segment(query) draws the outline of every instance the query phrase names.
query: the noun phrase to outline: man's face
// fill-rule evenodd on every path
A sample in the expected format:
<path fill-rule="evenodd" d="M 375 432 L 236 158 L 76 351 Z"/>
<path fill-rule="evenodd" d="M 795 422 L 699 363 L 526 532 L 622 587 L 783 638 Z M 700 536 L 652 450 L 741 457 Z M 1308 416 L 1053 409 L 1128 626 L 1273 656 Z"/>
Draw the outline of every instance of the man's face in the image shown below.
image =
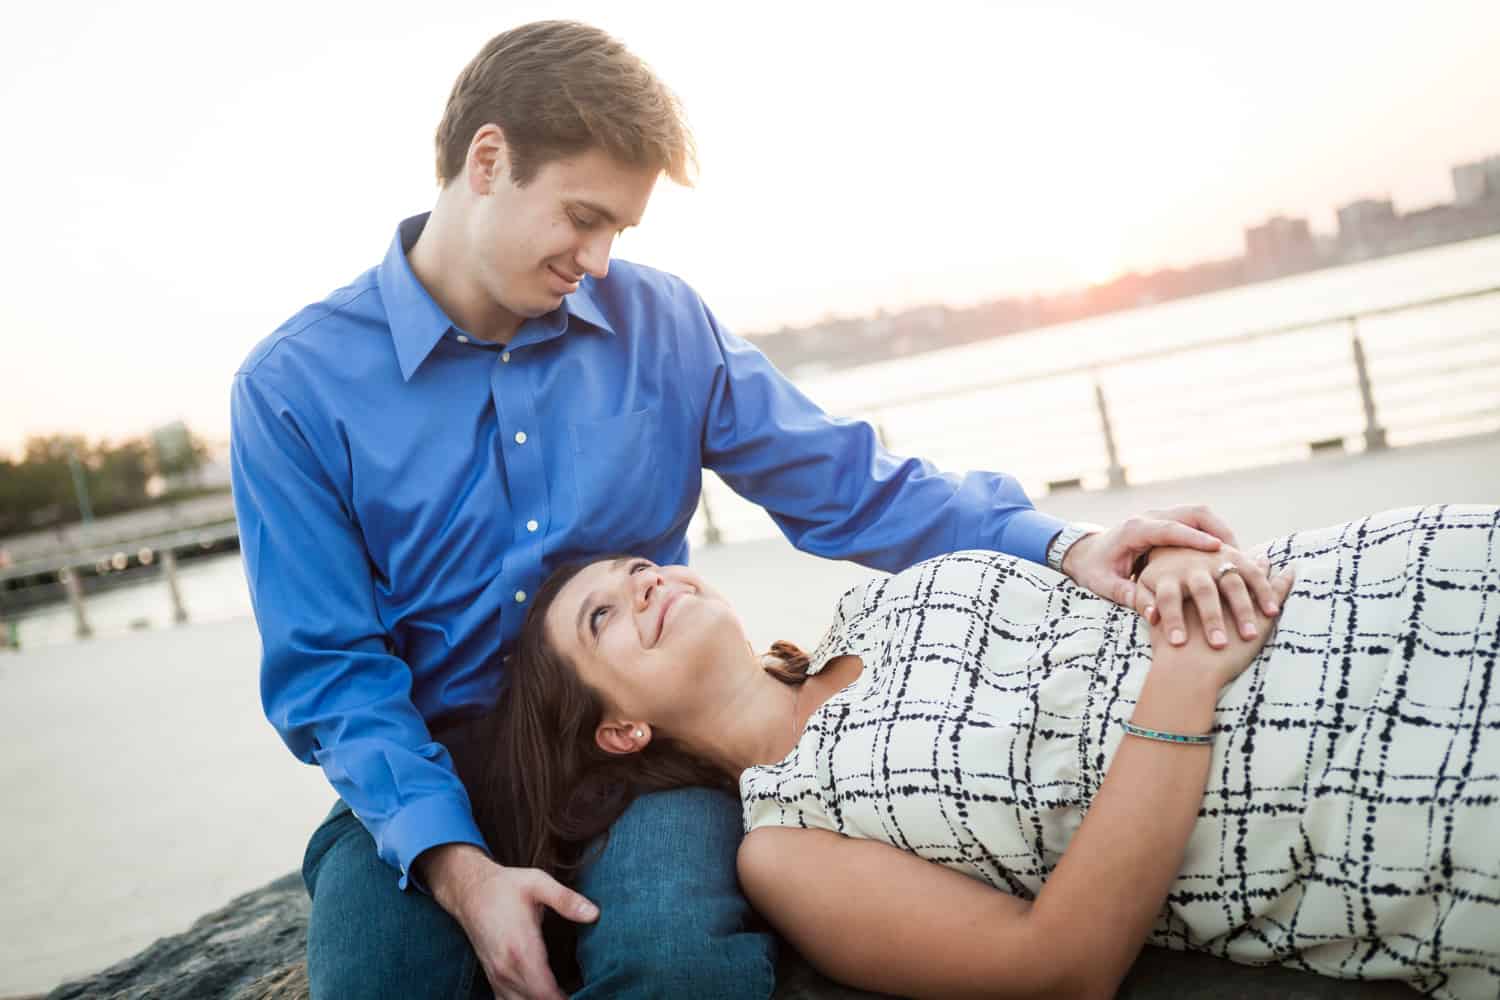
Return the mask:
<path fill-rule="evenodd" d="M 513 184 L 503 155 L 494 163 L 487 190 L 474 200 L 470 229 L 470 247 L 477 280 L 497 306 L 522 320 L 546 314 L 559 306 L 564 296 L 576 290 L 584 273 L 601 280 L 607 273 L 612 242 L 620 232 L 640 222 L 660 171 L 623 165 L 598 149 L 543 165 L 525 188 Z"/>

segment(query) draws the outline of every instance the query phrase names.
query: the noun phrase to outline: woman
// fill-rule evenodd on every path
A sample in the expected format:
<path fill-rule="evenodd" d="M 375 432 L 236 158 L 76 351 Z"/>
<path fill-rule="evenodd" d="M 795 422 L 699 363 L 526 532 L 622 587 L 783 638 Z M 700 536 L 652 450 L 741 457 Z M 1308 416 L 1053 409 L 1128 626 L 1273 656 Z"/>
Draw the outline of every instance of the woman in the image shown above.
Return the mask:
<path fill-rule="evenodd" d="M 488 736 L 484 773 L 470 779 L 477 814 L 501 860 L 566 873 L 636 793 L 685 784 L 738 785 L 747 818 L 739 872 L 749 899 L 817 967 L 852 986 L 911 995 L 1110 996 L 1144 943 L 1203 951 L 1250 964 L 1278 962 L 1340 978 L 1400 979 L 1437 997 L 1494 998 L 1500 990 L 1500 856 L 1490 832 L 1500 826 L 1500 691 L 1491 683 L 1500 647 L 1500 508 L 1447 506 L 1390 512 L 1334 528 L 1291 535 L 1265 548 L 1282 614 L 1217 652 L 1199 637 L 1173 648 L 1137 617 L 1045 569 L 992 552 L 955 553 L 849 590 L 811 657 L 784 643 L 757 657 L 729 603 L 693 572 L 623 556 L 560 569 L 537 595 Z M 1159 549 L 1140 579 L 1150 592 L 1159 574 L 1222 570 L 1226 555 Z"/>

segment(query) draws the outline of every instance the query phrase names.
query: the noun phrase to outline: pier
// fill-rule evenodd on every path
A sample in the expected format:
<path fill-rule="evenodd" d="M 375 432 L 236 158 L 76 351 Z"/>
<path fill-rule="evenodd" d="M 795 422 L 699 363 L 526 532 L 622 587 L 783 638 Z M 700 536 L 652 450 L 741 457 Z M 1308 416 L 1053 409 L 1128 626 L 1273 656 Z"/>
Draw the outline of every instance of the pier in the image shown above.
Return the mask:
<path fill-rule="evenodd" d="M 0 656 L 0 725 L 11 751 L 0 763 L 0 792 L 14 821 L 0 825 L 0 853 L 28 861 L 13 871 L 7 906 L 0 911 L 0 996 L 39 990 L 132 954 L 159 936 L 183 930 L 198 916 L 297 867 L 308 834 L 334 799 L 320 771 L 295 762 L 261 714 L 258 686 L 259 642 L 246 599 L 241 617 L 12 652 Z M 1250 544 L 1290 530 L 1342 521 L 1377 509 L 1433 502 L 1500 502 L 1500 432 L 1362 454 L 1333 454 L 1302 462 L 1115 489 L 1070 491 L 1040 499 L 1039 506 L 1062 517 L 1110 523 L 1151 508 L 1186 502 L 1209 503 Z M 823 633 L 840 593 L 871 573 L 853 564 L 821 560 L 796 551 L 777 537 L 699 548 L 693 565 L 735 603 L 756 643 L 786 638 L 811 647 Z"/>
<path fill-rule="evenodd" d="M 227 492 L 182 503 L 116 515 L 45 532 L 0 539 L 0 648 L 15 645 L 15 622 L 27 611 L 62 598 L 72 609 L 76 638 L 89 638 L 93 634 L 85 595 L 117 580 L 124 586 L 140 586 L 149 576 L 158 576 L 172 604 L 174 622 L 181 623 L 189 619 L 178 575 L 179 558 L 238 549 L 238 535 L 231 497 Z"/>
<path fill-rule="evenodd" d="M 23 618 L 20 647 L 0 651 L 0 722 L 12 752 L 0 761 L 0 791 L 17 821 L 0 825 L 0 852 L 25 859 L 0 918 L 0 996 L 43 989 L 126 956 L 221 904 L 295 868 L 309 833 L 334 800 L 323 774 L 292 759 L 260 712 L 259 644 L 246 592 L 200 616 L 176 568 L 192 555 L 238 547 L 232 502 L 225 494 L 0 541 L 0 601 L 30 589 L 32 598 L 72 602 L 75 641 L 28 646 Z M 1098 351 L 1071 364 L 998 374 L 961 348 L 945 361 L 951 380 L 918 388 L 900 369 L 830 380 L 809 390 L 829 411 L 868 419 L 894 449 L 929 456 L 948 469 L 997 466 L 1018 475 L 1040 508 L 1059 517 L 1110 524 L 1143 511 L 1186 503 L 1207 503 L 1250 545 L 1294 529 L 1338 523 L 1379 509 L 1440 502 L 1500 504 L 1500 287 L 1161 349 Z M 798 553 L 763 514 L 706 475 L 703 505 L 693 526 L 694 566 L 733 600 L 755 642 L 817 643 L 840 594 L 871 571 Z M 158 590 L 173 627 L 136 632 L 98 629 L 89 620 L 90 601 L 112 579 Z M 1023 434 L 995 440 L 992 424 L 965 415 L 1008 403 L 1034 409 Z M 1226 421 L 1249 425 L 1251 432 L 1224 438 Z M 18 617 L 0 602 L 2 637 Z M 244 586 L 223 562 L 220 583 Z M 870 392 L 882 380 L 906 391 Z"/>
<path fill-rule="evenodd" d="M 1247 477 L 1323 479 L 1335 458 L 1343 475 L 1360 477 L 1364 461 L 1437 441 L 1478 438 L 1500 429 L 1500 286 L 1487 286 L 1362 311 L 1333 313 L 1306 321 L 1203 337 L 1176 345 L 1095 343 L 1069 362 L 986 376 L 984 351 L 1003 350 L 1011 339 L 936 353 L 950 373 L 941 384 L 915 389 L 903 379 L 905 361 L 842 374 L 808 389 L 832 413 L 867 420 L 892 451 L 932 458 L 944 469 L 999 468 L 1019 478 L 1038 505 L 1051 510 L 1121 509 L 1132 485 L 1177 496 L 1205 472 L 1244 472 Z M 66 600 L 72 609 L 76 638 L 92 635 L 87 596 L 124 575 L 160 578 L 178 624 L 191 615 L 176 572 L 180 558 L 239 546 L 231 499 L 227 493 L 0 541 L 0 647 L 16 644 L 15 621 L 41 603 Z M 772 537 L 777 532 L 765 514 L 708 473 L 690 537 L 699 549 Z M 997 442 L 995 427 L 1024 427 L 1024 434 Z M 871 391 L 883 382 L 903 386 L 902 392 Z M 1500 498 L 1492 483 L 1485 496 L 1463 495 L 1460 499 Z"/>

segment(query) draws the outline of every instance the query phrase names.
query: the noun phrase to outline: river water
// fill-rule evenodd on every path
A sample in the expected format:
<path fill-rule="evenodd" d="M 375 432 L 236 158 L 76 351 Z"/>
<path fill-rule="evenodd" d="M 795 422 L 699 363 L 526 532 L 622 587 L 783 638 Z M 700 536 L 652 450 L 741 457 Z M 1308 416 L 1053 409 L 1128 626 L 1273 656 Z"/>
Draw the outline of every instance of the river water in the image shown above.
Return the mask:
<path fill-rule="evenodd" d="M 1341 321 L 1243 343 L 1184 352 L 1184 348 L 1255 331 L 1366 312 L 1500 285 L 1500 235 L 1297 276 L 798 380 L 804 391 L 831 413 L 868 419 L 879 425 L 894 452 L 926 456 L 944 469 L 999 468 L 1016 476 L 1041 506 L 1057 484 L 1075 481 L 1089 489 L 1107 485 L 1109 464 L 1095 395 L 1096 386 L 1106 399 L 1120 463 L 1133 484 L 1305 459 L 1314 443 L 1355 452 L 1363 449 L 1365 420 L 1352 361 L 1350 326 Z M 1380 421 L 1394 446 L 1500 428 L 1500 293 L 1358 321 Z M 184 600 L 193 621 L 216 621 L 248 616 L 251 608 L 238 556 L 204 558 L 181 568 Z M 146 582 L 88 598 L 88 616 L 97 635 L 161 627 L 171 622 L 166 584 Z M 728 542 L 776 535 L 771 519 L 709 474 L 703 488 L 716 525 Z M 17 624 L 25 648 L 73 641 L 71 610 L 55 606 L 27 616 Z M 705 528 L 700 516 L 691 535 L 701 545 Z M 1121 356 L 1137 356 L 1128 364 L 1109 364 Z"/>
<path fill-rule="evenodd" d="M 803 390 L 832 413 L 869 419 L 881 428 L 892 451 L 928 457 L 943 469 L 999 468 L 1015 476 L 1039 503 L 1055 482 L 1079 481 L 1086 489 L 1107 486 L 1109 465 L 1095 391 L 1106 400 L 1120 463 L 1133 484 L 1305 459 L 1314 443 L 1356 452 L 1364 447 L 1365 418 L 1354 367 L 1349 324 L 1341 320 L 1226 347 L 1183 349 L 1257 331 L 1345 316 L 1500 286 L 1500 235 L 1261 283 L 801 380 Z M 1500 293 L 1358 321 L 1380 424 L 1394 446 L 1500 428 L 1500 299 Z M 709 477 L 704 488 L 717 523 L 730 540 L 762 536 L 775 531 L 767 517 Z M 1109 364 L 1124 355 L 1140 358 L 1128 364 Z"/>

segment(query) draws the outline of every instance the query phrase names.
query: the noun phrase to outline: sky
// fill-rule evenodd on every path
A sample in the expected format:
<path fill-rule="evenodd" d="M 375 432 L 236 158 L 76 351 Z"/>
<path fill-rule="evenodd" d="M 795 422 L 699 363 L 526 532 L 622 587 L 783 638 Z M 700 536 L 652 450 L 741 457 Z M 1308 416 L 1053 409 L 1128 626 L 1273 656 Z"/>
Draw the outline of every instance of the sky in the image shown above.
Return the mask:
<path fill-rule="evenodd" d="M 641 54 L 682 98 L 699 144 L 702 175 L 690 191 L 661 183 L 642 226 L 617 241 L 614 254 L 684 276 L 730 328 L 747 333 L 940 301 L 957 306 L 1241 252 L 1244 227 L 1280 213 L 1332 232 L 1335 206 L 1362 196 L 1392 197 L 1401 211 L 1452 198 L 1449 166 L 1500 151 L 1500 9 L 1495 0 L 1265 2 L 1238 6 L 1193 3 L 763 2 L 748 6 L 669 2 L 405 3 L 265 0 L 256 4 L 53 2 L 10 15 L 0 46 L 0 179 L 8 237 L 0 248 L 0 453 L 17 450 L 26 435 L 66 431 L 119 439 L 179 418 L 213 440 L 227 436 L 227 386 L 244 355 L 289 316 L 380 261 L 399 219 L 429 208 L 435 196 L 432 136 L 455 75 L 492 34 L 540 17 L 571 17 L 600 25 Z"/>

